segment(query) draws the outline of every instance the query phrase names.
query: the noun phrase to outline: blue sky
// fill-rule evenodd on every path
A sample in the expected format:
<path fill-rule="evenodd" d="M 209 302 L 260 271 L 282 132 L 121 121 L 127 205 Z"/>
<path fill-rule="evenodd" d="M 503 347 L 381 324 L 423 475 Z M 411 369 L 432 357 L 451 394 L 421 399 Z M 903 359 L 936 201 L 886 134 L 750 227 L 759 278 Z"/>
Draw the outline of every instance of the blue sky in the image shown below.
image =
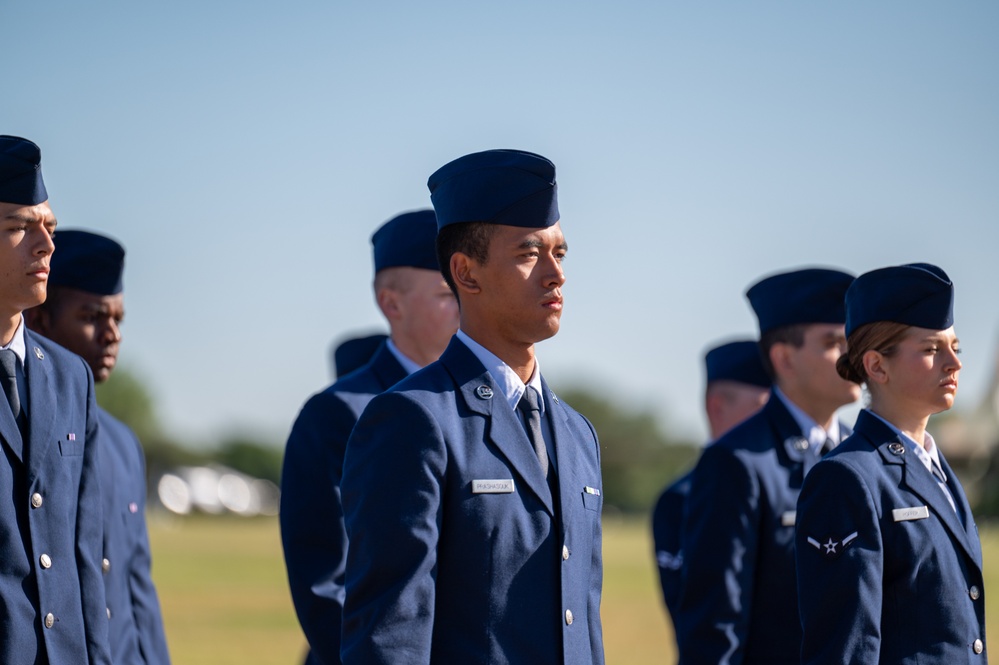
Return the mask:
<path fill-rule="evenodd" d="M 440 165 L 467 152 L 499 147 L 539 151 L 557 165 L 562 225 L 570 245 L 563 331 L 538 348 L 545 375 L 557 386 L 585 382 L 622 404 L 655 409 L 681 436 L 704 437 L 702 352 L 713 342 L 756 332 L 743 291 L 764 274 L 801 265 L 835 266 L 854 272 L 911 261 L 935 262 L 950 273 L 957 287 L 956 327 L 965 349 L 958 409 L 970 409 L 985 396 L 999 344 L 999 39 L 999 4 L 988 2 L 548 2 L 180 2 L 4 3 L 0 130 L 39 142 L 51 204 L 62 225 L 105 231 L 127 245 L 125 364 L 150 382 L 169 430 L 191 443 L 209 442 L 235 429 L 282 441 L 303 400 L 329 382 L 328 351 L 334 338 L 383 327 L 371 295 L 370 233 L 397 212 L 430 205 L 425 179 Z"/>

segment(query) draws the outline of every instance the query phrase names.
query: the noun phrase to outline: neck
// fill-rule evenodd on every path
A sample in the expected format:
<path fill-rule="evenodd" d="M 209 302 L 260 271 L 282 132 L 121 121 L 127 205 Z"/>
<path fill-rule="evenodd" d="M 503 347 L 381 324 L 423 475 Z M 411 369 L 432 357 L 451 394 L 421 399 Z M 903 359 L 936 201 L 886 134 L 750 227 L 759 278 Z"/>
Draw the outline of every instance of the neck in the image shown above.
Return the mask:
<path fill-rule="evenodd" d="M 832 405 L 825 403 L 825 400 L 815 398 L 804 391 L 799 391 L 777 384 L 786 398 L 792 402 L 821 427 L 828 431 L 832 425 L 836 412 L 840 405 Z"/>
<path fill-rule="evenodd" d="M 913 413 L 913 411 L 882 397 L 882 399 L 872 393 L 869 409 L 885 420 L 889 422 L 921 446 L 924 445 L 926 427 L 930 414 Z"/>
<path fill-rule="evenodd" d="M 4 317 L 0 322 L 0 346 L 6 346 L 11 342 L 21 320 L 21 313 L 19 312 L 9 317 L 10 318 Z"/>
<path fill-rule="evenodd" d="M 422 367 L 424 367 L 439 358 L 440 352 L 435 353 L 425 348 L 415 340 L 398 334 L 393 331 L 391 335 L 392 342 L 399 351 L 407 357 Z"/>
<path fill-rule="evenodd" d="M 461 323 L 461 329 L 473 339 L 499 358 L 510 367 L 526 385 L 534 373 L 535 365 L 534 344 L 512 343 L 505 340 L 490 327 L 482 326 L 476 326 L 463 319 Z"/>

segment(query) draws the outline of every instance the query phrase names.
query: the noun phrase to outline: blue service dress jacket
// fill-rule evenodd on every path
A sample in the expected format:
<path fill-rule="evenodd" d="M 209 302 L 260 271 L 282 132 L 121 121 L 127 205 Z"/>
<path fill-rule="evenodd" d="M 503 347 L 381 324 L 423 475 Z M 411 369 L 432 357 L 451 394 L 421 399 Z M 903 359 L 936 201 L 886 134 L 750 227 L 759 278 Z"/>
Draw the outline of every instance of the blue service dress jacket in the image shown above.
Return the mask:
<path fill-rule="evenodd" d="M 820 457 L 810 449 L 800 427 L 779 397 L 772 393 L 765 407 L 706 448 L 694 469 L 682 534 L 683 565 L 676 631 L 681 665 L 722 664 L 798 665 L 801 640 L 794 561 L 794 534 L 797 498 L 804 478 Z M 841 423 L 841 433 L 848 431 Z"/>
<path fill-rule="evenodd" d="M 669 485 L 661 494 L 654 508 L 652 518 L 652 528 L 654 549 L 665 604 L 675 624 L 677 618 L 677 606 L 681 583 L 681 572 L 683 557 L 681 546 L 681 531 L 684 512 L 692 478 L 692 469 Z"/>
<path fill-rule="evenodd" d="M 48 340 L 25 329 L 26 353 L 24 371 L 27 390 L 27 436 L 23 439 L 9 407 L 0 408 L 0 434 L 4 458 L 0 465 L 0 648 L 0 664 L 109 665 L 108 621 L 101 567 L 103 522 L 99 469 L 100 436 L 91 372 L 82 359 Z"/>
<path fill-rule="evenodd" d="M 287 572 L 294 606 L 299 620 L 310 646 L 307 664 L 338 665 L 340 661 L 340 631 L 343 607 L 343 581 L 347 546 L 340 492 L 344 455 L 349 435 L 362 411 L 371 399 L 405 377 L 407 373 L 383 341 L 371 361 L 310 398 L 303 407 L 293 426 L 287 442 L 282 471 L 282 491 L 279 518 Z"/>
<path fill-rule="evenodd" d="M 854 434 L 816 466 L 804 484 L 799 501 L 796 543 L 801 619 L 804 632 L 801 662 L 822 665 L 835 663 L 911 665 L 926 663 L 983 665 L 986 661 L 985 638 L 985 594 L 983 585 L 982 554 L 977 529 L 961 485 L 941 454 L 940 462 L 957 509 L 956 513 L 935 477 L 889 427 L 868 411 L 860 412 Z"/>
<path fill-rule="evenodd" d="M 349 538 L 342 654 L 344 664 L 535 665 L 540 663 L 603 664 L 603 649 L 599 610 L 602 581 L 599 448 L 596 434 L 587 420 L 555 397 L 544 382 L 545 420 L 549 423 L 555 450 L 551 491 L 523 426 L 493 378 L 464 343 L 455 337 L 440 359 L 371 401 L 348 441 L 343 482 L 343 501 Z"/>
<path fill-rule="evenodd" d="M 166 665 L 170 662 L 158 596 L 151 575 L 151 553 L 145 516 L 146 499 L 145 460 L 141 446 L 131 429 L 98 406 L 98 419 L 101 431 L 101 483 L 104 505 L 104 558 L 102 562 L 109 618 L 109 637 L 113 662 L 117 665 Z"/>

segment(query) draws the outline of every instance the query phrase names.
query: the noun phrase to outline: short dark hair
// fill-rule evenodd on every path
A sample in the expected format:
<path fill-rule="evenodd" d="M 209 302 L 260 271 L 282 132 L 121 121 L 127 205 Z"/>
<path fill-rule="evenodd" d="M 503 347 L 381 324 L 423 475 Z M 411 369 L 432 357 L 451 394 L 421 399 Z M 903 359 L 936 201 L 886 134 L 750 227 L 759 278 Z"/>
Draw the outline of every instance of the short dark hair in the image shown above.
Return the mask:
<path fill-rule="evenodd" d="M 777 377 L 770 356 L 770 350 L 776 343 L 783 343 L 800 349 L 804 344 L 805 332 L 809 324 L 792 324 L 771 329 L 761 335 L 759 343 L 761 359 L 766 370 L 773 380 Z"/>
<path fill-rule="evenodd" d="M 483 264 L 488 260 L 488 252 L 489 244 L 496 226 L 485 222 L 465 222 L 445 226 L 438 231 L 436 242 L 436 249 L 439 266 L 444 279 L 448 286 L 460 303 L 460 298 L 450 268 L 450 260 L 453 254 L 460 252 Z"/>

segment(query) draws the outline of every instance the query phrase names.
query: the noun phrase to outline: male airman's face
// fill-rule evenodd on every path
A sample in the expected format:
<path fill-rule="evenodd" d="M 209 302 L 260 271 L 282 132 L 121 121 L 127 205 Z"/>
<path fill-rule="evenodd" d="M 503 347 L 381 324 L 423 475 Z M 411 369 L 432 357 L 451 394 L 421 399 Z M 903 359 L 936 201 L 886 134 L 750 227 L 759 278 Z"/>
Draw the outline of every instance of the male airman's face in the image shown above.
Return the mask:
<path fill-rule="evenodd" d="M 459 318 L 457 300 L 439 271 L 412 267 L 404 267 L 395 269 L 400 272 L 400 280 L 405 283 L 405 287 L 398 290 L 397 303 L 401 316 L 393 322 L 400 332 L 407 335 L 435 357 L 441 355 L 458 328 Z"/>
<path fill-rule="evenodd" d="M 52 236 L 55 230 L 56 220 L 47 202 L 31 206 L 0 202 L 0 317 L 12 318 L 24 310 L 45 302 L 50 258 L 54 248 Z"/>
<path fill-rule="evenodd" d="M 846 350 L 846 339 L 843 324 L 823 324 L 809 324 L 805 329 L 802 347 L 794 347 L 789 345 L 793 370 L 801 387 L 805 389 L 810 397 L 828 404 L 845 405 L 856 401 L 860 395 L 860 386 L 841 378 L 836 370 L 836 361 Z"/>
<path fill-rule="evenodd" d="M 528 345 L 550 338 L 558 332 L 563 305 L 562 287 L 566 279 L 563 269 L 563 261 L 567 252 L 567 245 L 559 224 L 544 228 L 525 228 L 498 224 L 490 239 L 487 262 L 475 266 L 476 281 L 481 289 L 481 307 L 476 308 L 490 318 L 492 327 L 506 342 Z"/>
<path fill-rule="evenodd" d="M 53 303 L 42 312 L 35 312 L 41 316 L 32 318 L 32 327 L 50 339 L 82 357 L 92 369 L 95 382 L 103 382 L 109 377 L 116 364 L 121 338 L 121 325 L 124 318 L 123 294 L 99 295 L 76 289 L 58 286 L 58 291 L 53 293 Z"/>

